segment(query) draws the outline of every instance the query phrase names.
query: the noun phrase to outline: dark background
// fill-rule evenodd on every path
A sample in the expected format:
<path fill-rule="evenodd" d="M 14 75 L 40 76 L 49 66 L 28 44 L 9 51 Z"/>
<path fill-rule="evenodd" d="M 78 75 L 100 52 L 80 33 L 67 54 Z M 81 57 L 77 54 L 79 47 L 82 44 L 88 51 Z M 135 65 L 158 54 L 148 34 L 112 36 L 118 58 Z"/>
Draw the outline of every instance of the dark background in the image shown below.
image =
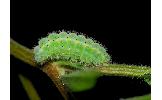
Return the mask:
<path fill-rule="evenodd" d="M 30 48 L 32 48 L 37 45 L 38 39 L 47 35 L 47 33 L 60 30 L 75 31 L 83 33 L 90 37 L 94 38 L 104 45 L 108 49 L 108 53 L 112 56 L 112 63 L 121 63 L 138 65 L 142 65 L 151 66 L 151 17 L 151 0 L 127 0 L 123 1 L 119 0 L 107 1 L 108 2 L 98 1 L 60 1 L 54 0 L 53 2 L 49 1 L 23 0 L 11 0 L 11 37 L 15 40 L 24 45 Z M 80 100 L 85 99 L 92 99 L 93 97 L 102 99 L 106 97 L 112 100 L 117 100 L 122 97 L 128 97 L 138 95 L 142 95 L 150 92 L 150 87 L 145 84 L 147 83 L 142 83 L 138 80 L 134 80 L 126 78 L 113 77 L 101 77 L 98 82 L 95 88 L 91 90 L 80 93 L 74 93 L 77 99 L 80 98 Z M 21 84 L 17 76 L 20 73 L 30 78 L 35 86 L 41 96 L 42 100 L 52 100 L 52 98 L 58 99 L 62 99 L 59 93 L 48 77 L 39 70 L 34 68 L 31 68 L 27 65 L 22 62 L 11 56 L 11 99 L 15 100 L 28 100 L 27 96 L 21 85 Z"/>

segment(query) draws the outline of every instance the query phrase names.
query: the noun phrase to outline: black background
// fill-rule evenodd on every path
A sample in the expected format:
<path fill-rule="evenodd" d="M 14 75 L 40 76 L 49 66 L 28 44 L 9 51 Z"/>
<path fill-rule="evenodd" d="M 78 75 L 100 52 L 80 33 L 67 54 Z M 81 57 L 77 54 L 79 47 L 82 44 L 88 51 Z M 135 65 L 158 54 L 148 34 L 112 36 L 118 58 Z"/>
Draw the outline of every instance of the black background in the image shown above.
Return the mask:
<path fill-rule="evenodd" d="M 11 37 L 20 43 L 32 49 L 37 43 L 38 39 L 47 35 L 47 33 L 60 30 L 75 31 L 83 33 L 90 37 L 92 37 L 97 40 L 104 45 L 108 49 L 108 53 L 112 56 L 112 63 L 121 63 L 139 65 L 143 65 L 150 66 L 151 64 L 151 27 L 151 0 L 127 0 L 123 1 L 119 0 L 107 1 L 108 2 L 98 1 L 60 1 L 54 0 L 53 2 L 49 1 L 45 1 L 25 0 L 11 0 Z M 74 93 L 75 96 L 81 100 L 88 98 L 98 97 L 102 98 L 107 97 L 113 100 L 122 97 L 128 97 L 132 96 L 145 94 L 150 92 L 150 87 L 145 84 L 138 81 L 129 79 L 114 77 L 113 78 L 107 77 L 101 77 L 99 81 L 94 89 L 81 93 Z M 49 78 L 39 70 L 33 68 L 29 68 L 29 66 L 11 56 L 11 99 L 22 100 L 27 99 L 27 96 L 21 85 L 17 76 L 17 74 L 21 73 L 30 78 L 36 86 L 43 100 L 50 100 L 53 98 L 62 98 L 56 88 L 52 86 L 52 83 Z"/>

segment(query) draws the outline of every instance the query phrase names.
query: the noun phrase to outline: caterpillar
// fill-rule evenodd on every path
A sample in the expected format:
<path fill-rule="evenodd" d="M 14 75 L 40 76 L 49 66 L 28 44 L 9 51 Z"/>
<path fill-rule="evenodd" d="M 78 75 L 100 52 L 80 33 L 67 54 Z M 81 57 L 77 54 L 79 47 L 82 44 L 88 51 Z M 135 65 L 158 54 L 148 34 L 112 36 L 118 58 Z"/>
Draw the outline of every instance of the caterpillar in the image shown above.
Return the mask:
<path fill-rule="evenodd" d="M 77 33 L 69 32 L 61 31 L 63 32 L 55 33 L 51 33 L 46 37 L 43 38 L 39 40 L 38 45 L 39 46 L 34 47 L 34 58 L 37 63 L 41 65 L 49 61 L 56 61 L 54 62 L 61 61 L 66 62 L 70 65 L 76 65 L 76 67 L 81 66 L 97 66 L 102 65 L 110 61 L 110 57 L 107 53 L 105 48 L 100 44 L 96 41 L 91 38 L 87 38 L 83 35 Z"/>

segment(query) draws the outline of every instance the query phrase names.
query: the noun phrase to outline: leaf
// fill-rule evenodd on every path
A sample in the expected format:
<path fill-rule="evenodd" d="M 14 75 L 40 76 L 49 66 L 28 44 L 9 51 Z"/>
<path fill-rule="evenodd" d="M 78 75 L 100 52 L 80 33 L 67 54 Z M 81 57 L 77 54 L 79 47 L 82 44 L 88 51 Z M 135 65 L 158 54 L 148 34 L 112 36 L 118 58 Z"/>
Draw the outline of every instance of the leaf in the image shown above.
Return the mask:
<path fill-rule="evenodd" d="M 151 94 L 146 94 L 148 95 L 138 96 L 125 99 L 119 99 L 122 100 L 151 100 Z"/>
<path fill-rule="evenodd" d="M 144 76 L 144 81 L 148 83 L 150 86 L 151 84 L 151 74 L 147 74 L 145 75 Z"/>
<path fill-rule="evenodd" d="M 97 79 L 101 74 L 98 73 L 98 72 L 90 70 L 85 70 L 87 71 L 81 71 L 73 72 L 73 73 L 62 76 L 62 78 L 60 78 L 64 81 L 63 82 L 71 91 L 76 92 L 84 91 L 92 88 L 95 86 Z"/>
<path fill-rule="evenodd" d="M 38 94 L 30 80 L 25 77 L 24 76 L 20 74 L 19 77 L 20 80 L 24 88 L 27 93 L 27 94 L 30 99 L 31 100 L 41 100 Z"/>

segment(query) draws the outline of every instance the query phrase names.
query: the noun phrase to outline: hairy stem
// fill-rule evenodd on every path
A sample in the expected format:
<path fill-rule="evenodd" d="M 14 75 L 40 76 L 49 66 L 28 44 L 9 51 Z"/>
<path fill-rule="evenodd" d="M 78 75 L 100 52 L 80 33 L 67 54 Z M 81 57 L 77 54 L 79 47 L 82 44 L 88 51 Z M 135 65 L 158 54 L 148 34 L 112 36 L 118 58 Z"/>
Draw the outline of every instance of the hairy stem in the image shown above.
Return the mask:
<path fill-rule="evenodd" d="M 95 69 L 105 75 L 114 76 L 122 76 L 131 77 L 135 78 L 133 77 L 144 79 L 144 81 L 148 83 L 150 86 L 151 84 L 151 76 L 150 78 L 151 74 L 151 70 L 150 67 L 142 66 L 131 65 L 119 64 L 109 64 L 103 67 L 98 67 Z"/>
<path fill-rule="evenodd" d="M 122 76 L 139 77 L 143 77 L 143 75 L 150 74 L 151 73 L 151 69 L 149 67 L 143 66 L 128 65 L 122 64 L 108 64 L 107 66 L 103 67 L 99 67 L 96 69 L 105 74 L 113 75 Z"/>

